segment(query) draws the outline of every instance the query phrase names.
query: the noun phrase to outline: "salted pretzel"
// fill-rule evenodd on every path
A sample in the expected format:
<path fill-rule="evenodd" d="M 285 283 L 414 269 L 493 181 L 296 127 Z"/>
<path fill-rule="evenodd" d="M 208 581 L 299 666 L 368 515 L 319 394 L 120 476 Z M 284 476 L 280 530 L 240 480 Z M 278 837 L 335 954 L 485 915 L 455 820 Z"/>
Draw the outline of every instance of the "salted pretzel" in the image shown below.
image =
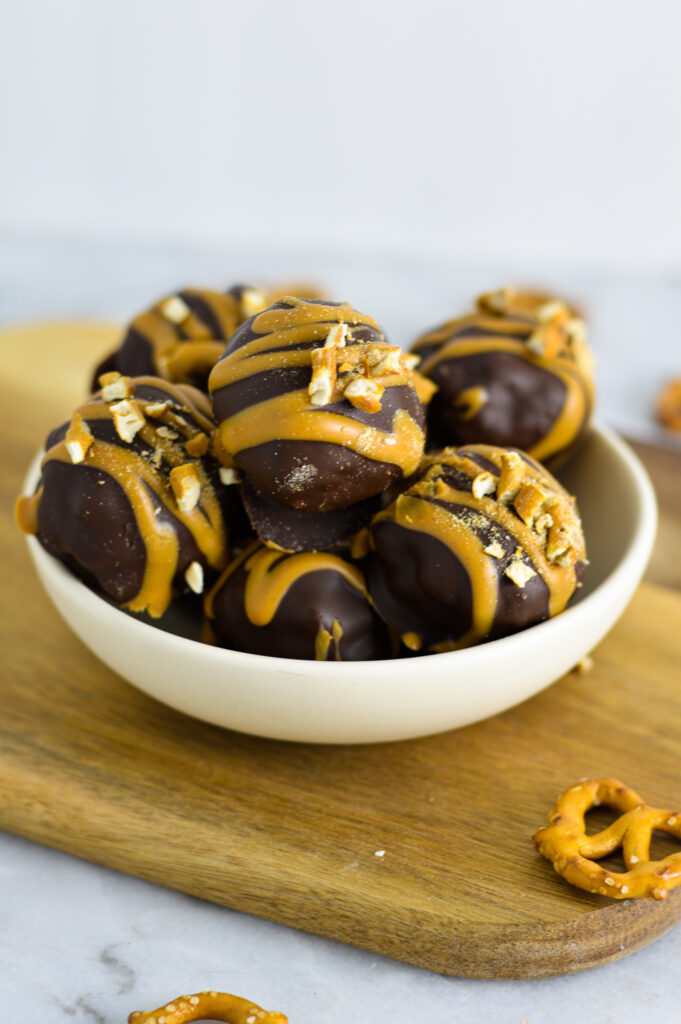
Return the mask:
<path fill-rule="evenodd" d="M 676 378 L 668 383 L 659 394 L 656 404 L 656 412 L 657 418 L 662 425 L 673 431 L 681 432 L 681 378 Z"/>
<path fill-rule="evenodd" d="M 128 1016 L 128 1024 L 187 1024 L 194 1021 L 220 1021 L 229 1024 L 288 1024 L 288 1018 L 281 1013 L 266 1011 L 249 1000 L 230 994 L 213 991 L 207 991 L 197 994 L 180 996 L 156 1010 L 142 1012 L 137 1010 Z"/>
<path fill-rule="evenodd" d="M 616 779 L 608 779 L 585 780 L 567 789 L 559 798 L 549 817 L 549 826 L 541 829 L 533 836 L 534 844 L 541 854 L 552 862 L 556 871 L 572 884 L 587 891 L 618 899 L 645 896 L 660 900 L 666 899 L 670 889 L 681 883 L 681 851 L 658 861 L 649 860 L 652 831 L 657 830 L 681 839 L 681 813 L 649 807 L 635 791 Z M 594 835 L 586 835 L 584 818 L 587 811 L 601 803 L 622 813 L 609 827 Z M 621 873 L 609 872 L 593 861 L 614 852 L 620 845 L 627 871 Z"/>

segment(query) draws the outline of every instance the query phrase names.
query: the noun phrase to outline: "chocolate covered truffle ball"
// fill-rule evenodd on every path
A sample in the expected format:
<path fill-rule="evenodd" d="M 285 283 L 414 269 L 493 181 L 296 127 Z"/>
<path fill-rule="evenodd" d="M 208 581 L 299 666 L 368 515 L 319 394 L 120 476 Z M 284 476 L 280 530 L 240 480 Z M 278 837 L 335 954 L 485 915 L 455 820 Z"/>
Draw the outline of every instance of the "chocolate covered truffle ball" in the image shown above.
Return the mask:
<path fill-rule="evenodd" d="M 77 410 L 70 422 L 53 431 L 48 437 L 39 486 L 34 497 L 20 499 L 17 508 L 19 525 L 93 588 L 104 592 L 123 608 L 160 617 L 169 605 L 175 587 L 203 592 L 204 571 L 220 571 L 228 560 L 227 533 L 220 496 L 219 464 L 210 452 L 213 425 L 208 398 L 189 386 L 174 385 L 153 377 L 126 378 L 112 371 L 102 377 L 102 390 Z"/>
<path fill-rule="evenodd" d="M 287 297 L 243 324 L 233 335 L 209 379 L 214 412 L 220 427 L 221 443 L 254 488 L 274 501 L 311 513 L 347 507 L 380 493 L 393 481 L 412 474 L 418 466 L 424 447 L 424 407 L 415 387 L 414 359 L 388 343 L 374 320 L 346 304 Z"/>
<path fill-rule="evenodd" d="M 236 650 L 279 657 L 326 661 L 369 660 L 388 656 L 390 651 L 388 631 L 370 605 L 363 576 L 358 568 L 335 554 L 324 552 L 282 553 L 255 542 L 226 568 L 206 599 L 206 615 L 213 625 L 220 645 Z"/>
<path fill-rule="evenodd" d="M 420 370 L 438 387 L 428 409 L 429 447 L 478 443 L 519 447 L 540 461 L 556 465 L 569 456 L 586 436 L 592 415 L 594 399 L 591 356 L 586 343 L 584 324 L 564 302 L 533 293 L 505 289 L 479 297 L 477 312 L 449 322 L 419 338 L 412 350 L 421 357 Z"/>
<path fill-rule="evenodd" d="M 425 459 L 417 482 L 374 518 L 371 528 L 371 552 L 365 570 L 370 594 L 377 610 L 411 650 L 429 652 L 458 649 L 511 634 L 562 612 L 580 582 L 585 563 L 585 545 L 575 502 L 545 468 L 520 451 L 484 445 L 473 445 L 458 449 L 450 448 Z"/>
<path fill-rule="evenodd" d="M 154 375 L 175 383 L 189 383 L 205 391 L 208 374 L 224 349 L 225 343 L 241 323 L 268 304 L 267 292 L 253 286 L 237 285 L 225 293 L 207 289 L 187 288 L 163 298 L 135 318 L 129 326 L 119 349 L 106 359 L 94 373 L 93 390 L 102 372 L 115 371 L 131 376 Z"/>

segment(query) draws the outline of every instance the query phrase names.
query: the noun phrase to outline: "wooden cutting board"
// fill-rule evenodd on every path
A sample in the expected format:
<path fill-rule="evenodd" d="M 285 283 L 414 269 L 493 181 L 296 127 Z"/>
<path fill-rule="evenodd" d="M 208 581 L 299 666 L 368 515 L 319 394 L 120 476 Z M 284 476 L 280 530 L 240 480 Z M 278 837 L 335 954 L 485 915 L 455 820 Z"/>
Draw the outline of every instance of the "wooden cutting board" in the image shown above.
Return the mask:
<path fill-rule="evenodd" d="M 88 372 L 82 370 L 110 344 L 112 330 L 47 328 L 17 330 L 0 337 L 7 372 L 0 389 L 5 457 L 0 464 L 0 553 L 3 568 L 0 598 L 3 662 L 0 678 L 0 826 L 37 841 L 206 899 L 444 973 L 487 978 L 531 978 L 575 971 L 618 958 L 658 937 L 681 918 L 681 890 L 662 903 L 645 900 L 613 902 L 572 889 L 534 850 L 530 841 L 562 789 L 582 776 L 618 775 L 659 807 L 681 804 L 681 595 L 661 586 L 643 585 L 620 623 L 597 651 L 592 674 L 572 674 L 532 700 L 486 722 L 431 738 L 371 747 L 317 747 L 254 739 L 194 721 L 137 692 L 97 661 L 66 628 L 42 592 L 8 514 L 28 460 L 45 433 L 78 401 Z"/>

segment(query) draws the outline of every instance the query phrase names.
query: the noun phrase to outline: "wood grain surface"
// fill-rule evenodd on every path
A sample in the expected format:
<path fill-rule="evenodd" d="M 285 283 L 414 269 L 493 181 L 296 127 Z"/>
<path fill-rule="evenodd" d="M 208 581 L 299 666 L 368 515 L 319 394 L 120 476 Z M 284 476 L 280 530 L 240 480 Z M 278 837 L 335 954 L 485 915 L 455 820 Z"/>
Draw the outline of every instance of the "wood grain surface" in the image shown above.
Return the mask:
<path fill-rule="evenodd" d="M 378 746 L 316 747 L 254 739 L 191 720 L 139 693 L 100 664 L 67 629 L 42 592 L 9 514 L 28 460 L 48 430 L 67 415 L 83 394 L 88 366 L 112 344 L 114 328 L 52 326 L 20 329 L 0 336 L 6 373 L 0 386 L 4 457 L 0 465 L 2 587 L 0 591 L 3 667 L 0 677 L 0 826 L 38 841 L 191 894 L 444 973 L 489 978 L 539 977 L 580 970 L 624 955 L 656 938 L 681 918 L 681 891 L 673 892 L 664 904 L 646 900 L 614 902 L 570 888 L 534 850 L 530 840 L 564 787 L 582 776 L 617 775 L 655 804 L 672 808 L 681 801 L 681 596 L 667 586 L 643 585 L 620 623 L 597 650 L 592 674 L 572 674 L 532 700 L 486 722 L 427 739 Z M 661 543 L 675 542 L 680 493 L 678 456 L 641 451 L 664 496 Z M 664 550 L 653 559 L 652 575 L 678 587 L 679 568 Z"/>

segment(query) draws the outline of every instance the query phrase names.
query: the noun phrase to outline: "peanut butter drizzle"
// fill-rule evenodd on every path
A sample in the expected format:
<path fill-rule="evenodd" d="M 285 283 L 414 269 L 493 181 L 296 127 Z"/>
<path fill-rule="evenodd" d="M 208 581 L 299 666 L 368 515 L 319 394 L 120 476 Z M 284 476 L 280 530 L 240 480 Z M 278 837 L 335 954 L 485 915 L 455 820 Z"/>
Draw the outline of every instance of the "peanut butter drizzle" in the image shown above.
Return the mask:
<path fill-rule="evenodd" d="M 493 351 L 508 352 L 528 360 L 560 378 L 566 387 L 566 395 L 560 412 L 549 431 L 538 443 L 528 450 L 528 454 L 538 460 L 567 448 L 575 438 L 575 426 L 586 420 L 593 402 L 593 384 L 589 376 L 580 372 L 576 364 L 568 358 L 559 357 L 547 359 L 530 352 L 523 341 L 515 341 L 491 336 L 451 341 L 426 358 L 421 369 L 423 373 L 430 373 L 441 363 L 453 358 Z"/>
<path fill-rule="evenodd" d="M 549 615 L 554 616 L 564 609 L 577 584 L 575 565 L 563 566 L 549 562 L 540 536 L 529 523 L 523 522 L 509 506 L 492 496 L 475 497 L 471 492 L 460 490 L 448 483 L 438 470 L 437 456 L 427 456 L 422 464 L 426 469 L 425 476 L 374 520 L 388 519 L 405 528 L 425 532 L 445 545 L 460 561 L 468 574 L 472 590 L 472 627 L 466 635 L 455 641 L 448 640 L 432 649 L 440 651 L 459 649 L 476 642 L 489 633 L 494 620 L 498 595 L 497 560 L 484 549 L 488 542 L 478 538 L 475 521 L 466 522 L 430 500 L 434 497 L 467 508 L 481 516 L 479 526 L 494 529 L 495 524 L 501 527 L 517 541 L 517 547 L 529 560 L 549 590 Z M 441 462 L 467 474 L 471 480 L 488 471 L 498 487 L 502 466 L 501 459 L 504 450 L 481 444 L 472 448 L 496 467 L 497 474 L 483 469 L 469 456 L 451 451 Z M 569 499 L 553 476 L 546 471 L 526 465 L 524 480 L 538 485 L 546 495 L 546 504 L 549 509 L 554 502 L 569 504 Z M 570 534 L 570 542 L 575 548 L 576 560 L 583 561 L 586 555 L 581 533 Z"/>
<path fill-rule="evenodd" d="M 182 343 L 168 353 L 157 357 L 159 368 L 167 379 L 174 382 L 184 380 L 195 374 L 208 374 L 220 357 L 226 344 L 218 341 L 201 341 L 197 340 L 190 343 Z"/>
<path fill-rule="evenodd" d="M 40 498 L 42 494 L 42 486 L 35 494 L 31 496 L 20 496 L 15 503 L 14 511 L 16 524 L 22 532 L 28 535 L 35 535 L 38 531 L 38 518 L 37 511 Z"/>
<path fill-rule="evenodd" d="M 337 556 L 324 552 L 305 552 L 282 557 L 281 552 L 258 546 L 246 559 L 245 568 L 248 574 L 246 583 L 244 603 L 246 613 L 250 621 L 257 626 L 265 626 L 272 621 L 285 595 L 294 583 L 308 573 L 327 570 L 335 572 L 343 577 L 349 585 L 366 597 L 367 593 L 363 577 L 360 571 Z"/>
<path fill-rule="evenodd" d="M 475 328 L 487 332 L 490 338 L 496 340 L 500 334 L 522 339 L 527 337 L 532 329 L 533 321 L 518 319 L 495 317 L 489 314 L 474 313 L 464 317 L 445 322 L 441 327 L 431 331 L 419 338 L 412 346 L 412 351 L 417 354 L 419 349 L 424 347 L 439 346 L 450 341 L 458 346 L 463 344 L 469 340 L 465 335 L 460 338 L 452 338 L 452 334 L 463 332 L 469 327 Z M 430 359 L 439 353 L 435 352 L 425 358 L 425 363 L 419 367 L 421 374 L 429 371 L 423 367 L 430 364 Z M 481 335 L 477 334 L 474 338 L 479 339 Z"/>
<path fill-rule="evenodd" d="M 388 518 L 405 528 L 429 534 L 448 548 L 462 564 L 468 575 L 472 590 L 472 622 L 470 631 L 458 640 L 453 642 L 456 648 L 464 648 L 490 632 L 496 611 L 498 589 L 497 574 L 492 559 L 485 556 L 483 543 L 467 524 L 454 517 L 443 508 L 420 496 L 406 494 L 398 497 L 393 507 L 375 519 Z M 459 492 L 451 491 L 453 500 L 459 501 Z"/>
<path fill-rule="evenodd" d="M 218 571 L 223 565 L 227 554 L 227 539 L 222 513 L 212 484 L 200 462 L 195 463 L 201 482 L 201 498 L 191 511 L 182 511 L 178 506 L 170 486 L 155 467 L 133 449 L 123 443 L 109 443 L 96 439 L 91 445 L 82 464 L 101 470 L 121 486 L 130 505 L 146 551 L 145 572 L 140 592 L 124 606 L 133 611 L 147 611 L 152 617 L 160 617 L 169 605 L 172 595 L 172 584 L 177 568 L 179 545 L 176 533 L 171 524 L 157 521 L 156 509 L 163 505 L 187 528 L 209 565 Z M 175 441 L 158 435 L 153 425 L 147 422 L 137 435 L 153 450 L 160 451 L 164 461 L 174 468 L 187 462 L 181 436 Z M 109 408 L 105 403 L 92 399 L 78 410 L 85 422 L 112 418 Z M 63 440 L 49 450 L 43 458 L 42 465 L 54 460 L 72 463 Z M 199 432 L 170 409 L 160 419 L 196 436 Z M 163 391 L 185 409 L 189 407 L 188 396 L 180 389 L 167 384 Z M 193 419 L 211 429 L 212 425 L 192 404 L 189 410 Z M 151 378 L 136 378 L 137 386 L 145 382 L 158 388 L 158 381 Z"/>
<path fill-rule="evenodd" d="M 321 626 L 315 638 L 315 660 L 320 661 L 326 661 L 332 640 L 335 642 L 335 651 L 334 656 L 336 661 L 341 661 L 340 649 L 339 645 L 343 635 L 343 630 L 339 621 L 334 619 L 332 625 L 332 633 Z"/>
<path fill-rule="evenodd" d="M 393 419 L 392 432 L 385 432 L 338 413 L 332 413 L 310 404 L 308 391 L 305 387 L 247 406 L 220 424 L 220 435 L 223 446 L 232 456 L 257 445 L 279 440 L 318 441 L 342 445 L 376 461 L 383 461 L 396 465 L 407 475 L 415 470 L 423 450 L 424 432 L 405 410 L 399 410 Z M 300 367 L 311 367 L 311 349 L 297 349 L 290 346 L 314 342 L 323 343 L 334 323 L 346 323 L 350 326 L 348 351 L 352 351 L 352 327 L 362 326 L 378 328 L 373 318 L 356 312 L 349 305 L 329 306 L 310 303 L 302 299 L 287 297 L 290 306 L 257 314 L 252 323 L 252 330 L 260 335 L 216 364 L 210 375 L 209 386 L 211 392 L 264 371 Z M 410 374 L 405 378 L 398 376 L 393 383 L 414 384 Z M 375 379 L 389 386 L 391 377 Z"/>

